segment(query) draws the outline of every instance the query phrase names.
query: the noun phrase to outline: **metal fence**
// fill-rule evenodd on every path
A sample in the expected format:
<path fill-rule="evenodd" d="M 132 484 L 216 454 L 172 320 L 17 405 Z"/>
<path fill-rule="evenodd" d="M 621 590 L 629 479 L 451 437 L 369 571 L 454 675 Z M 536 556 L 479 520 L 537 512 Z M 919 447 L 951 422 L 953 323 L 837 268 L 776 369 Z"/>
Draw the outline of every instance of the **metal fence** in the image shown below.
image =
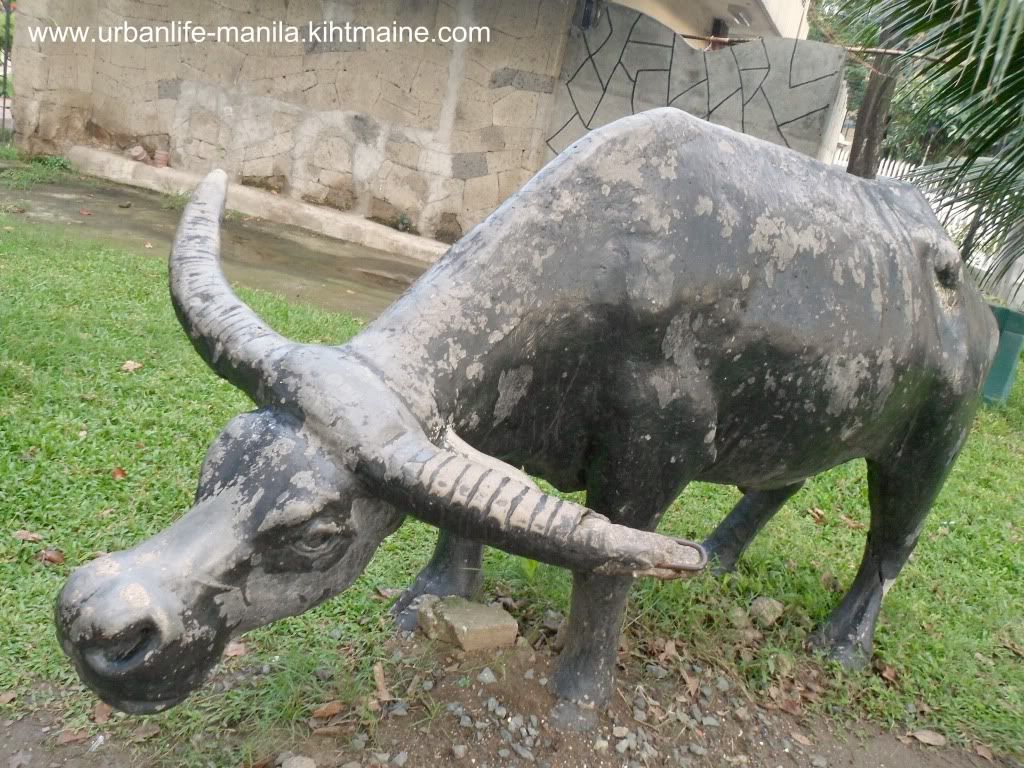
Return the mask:
<path fill-rule="evenodd" d="M 11 98 L 13 94 L 12 79 L 12 63 L 11 54 L 13 39 L 13 24 L 14 0 L 0 0 L 0 10 L 2 14 L 0 18 L 0 66 L 0 142 L 6 141 L 13 130 L 13 122 L 11 104 Z"/>

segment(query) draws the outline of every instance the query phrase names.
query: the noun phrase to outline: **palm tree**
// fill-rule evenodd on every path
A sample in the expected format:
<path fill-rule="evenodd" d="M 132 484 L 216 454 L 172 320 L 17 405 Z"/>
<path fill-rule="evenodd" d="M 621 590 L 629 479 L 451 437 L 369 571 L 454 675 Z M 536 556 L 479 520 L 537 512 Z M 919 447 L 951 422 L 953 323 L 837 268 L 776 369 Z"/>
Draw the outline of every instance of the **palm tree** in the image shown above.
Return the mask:
<path fill-rule="evenodd" d="M 845 30 L 859 30 L 863 42 L 872 34 L 877 45 L 880 29 L 884 47 L 904 49 L 895 61 L 908 75 L 901 87 L 922 94 L 917 118 L 922 126 L 943 126 L 950 155 L 947 160 L 922 167 L 916 181 L 928 187 L 940 201 L 940 216 L 964 218 L 970 223 L 959 233 L 963 258 L 983 267 L 982 287 L 990 287 L 1024 275 L 1024 0 L 848 0 L 841 9 Z M 1024 285 L 1017 279 L 1016 293 L 1024 293 Z M 880 80 L 886 68 L 874 75 Z"/>

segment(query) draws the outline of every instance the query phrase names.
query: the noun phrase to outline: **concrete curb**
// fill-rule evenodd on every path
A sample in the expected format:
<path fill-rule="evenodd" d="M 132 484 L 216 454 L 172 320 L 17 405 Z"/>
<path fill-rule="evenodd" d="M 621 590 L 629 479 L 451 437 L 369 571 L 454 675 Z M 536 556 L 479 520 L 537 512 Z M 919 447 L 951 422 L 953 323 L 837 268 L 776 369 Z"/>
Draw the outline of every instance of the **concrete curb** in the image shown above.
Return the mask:
<path fill-rule="evenodd" d="M 397 231 L 359 216 L 309 204 L 234 183 L 228 190 L 227 208 L 246 215 L 302 228 L 331 238 L 350 242 L 430 264 L 438 260 L 450 246 L 437 241 Z M 104 150 L 78 145 L 71 148 L 66 155 L 74 170 L 82 174 L 168 194 L 186 194 L 192 191 L 201 179 L 201 175 L 172 168 L 159 169 Z"/>

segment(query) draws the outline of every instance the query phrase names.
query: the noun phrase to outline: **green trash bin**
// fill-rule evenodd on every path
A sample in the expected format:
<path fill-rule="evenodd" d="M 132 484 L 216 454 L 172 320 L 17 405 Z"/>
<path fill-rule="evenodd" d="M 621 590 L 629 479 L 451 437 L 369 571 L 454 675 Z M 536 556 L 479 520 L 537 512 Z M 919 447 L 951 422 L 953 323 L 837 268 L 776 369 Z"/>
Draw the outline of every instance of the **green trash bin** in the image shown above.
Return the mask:
<path fill-rule="evenodd" d="M 985 402 L 989 404 L 1006 405 L 1015 380 L 1016 369 L 1024 346 L 1024 314 L 1005 307 L 990 305 L 999 327 L 999 342 L 996 356 L 982 392 Z"/>

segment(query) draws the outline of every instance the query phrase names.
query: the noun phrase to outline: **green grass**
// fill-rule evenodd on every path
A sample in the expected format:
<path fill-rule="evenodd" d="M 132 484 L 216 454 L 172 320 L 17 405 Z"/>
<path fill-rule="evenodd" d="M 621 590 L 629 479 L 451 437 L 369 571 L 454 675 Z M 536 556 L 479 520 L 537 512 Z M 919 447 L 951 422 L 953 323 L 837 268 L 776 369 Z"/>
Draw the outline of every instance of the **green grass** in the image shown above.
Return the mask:
<path fill-rule="evenodd" d="M 11 161 L 17 160 L 18 156 L 17 151 L 6 132 L 0 130 L 0 160 Z"/>
<path fill-rule="evenodd" d="M 161 208 L 165 210 L 178 211 L 183 211 L 191 196 L 184 193 L 173 193 L 164 195 L 161 201 Z"/>
<path fill-rule="evenodd" d="M 189 505 L 202 457 L 210 441 L 230 418 L 251 406 L 243 396 L 208 372 L 181 332 L 167 301 L 165 264 L 0 214 L 0 660 L 0 691 L 16 690 L 20 697 L 0 714 L 33 704 L 56 709 L 71 727 L 85 726 L 91 702 L 56 646 L 51 623 L 52 600 L 69 571 L 96 552 L 124 548 L 159 530 Z M 871 673 L 845 676 L 829 668 L 819 710 L 838 719 L 870 718 L 887 727 L 932 727 L 963 743 L 981 741 L 1004 751 L 1024 751 L 1024 661 L 1010 649 L 1024 647 L 1024 514 L 1024 385 L 1019 385 L 1008 408 L 985 411 L 929 521 L 917 552 L 886 600 L 876 642 L 878 660 L 896 671 L 894 685 Z M 675 637 L 681 654 L 735 673 L 754 691 L 788 688 L 803 679 L 811 664 L 801 647 L 808 630 L 826 615 L 839 596 L 827 587 L 829 573 L 845 586 L 853 575 L 865 537 L 840 519 L 868 521 L 863 465 L 856 462 L 810 482 L 763 532 L 733 577 L 666 584 L 645 582 L 637 589 L 627 622 L 638 646 L 659 637 Z M 405 585 L 429 555 L 433 534 L 423 525 L 409 522 L 383 545 L 365 575 L 346 594 L 306 614 L 249 634 L 250 655 L 230 662 L 232 668 L 269 663 L 273 672 L 252 685 L 221 693 L 206 689 L 175 710 L 155 718 L 163 733 L 147 744 L 157 762 L 176 765 L 236 765 L 290 728 L 302 734 L 310 708 L 332 697 L 352 700 L 371 691 L 370 668 L 387 653 L 386 603 L 374 599 L 374 587 Z M 490 552 L 488 588 L 526 596 L 531 616 L 567 606 L 569 578 L 557 569 Z M 339 343 L 360 329 L 360 322 L 244 289 L 241 294 L 279 330 L 299 340 Z M 705 536 L 739 495 L 733 489 L 694 484 L 672 508 L 662 529 L 693 538 Z M 788 606 L 781 622 L 754 648 L 744 646 L 727 620 L 730 610 L 746 606 L 756 595 L 772 595 Z M 65 552 L 66 564 L 46 567 L 33 558 L 43 544 Z M 40 544 L 18 542 L 10 534 L 22 528 L 44 536 Z M 128 358 L 145 364 L 136 374 L 119 370 Z M 921 700 L 932 709 L 928 715 L 907 714 Z M 806 510 L 824 509 L 826 522 L 817 525 Z M 332 682 L 321 682 L 314 671 L 330 669 Z M 117 482 L 110 473 L 123 466 L 128 478 Z M 130 731 L 139 721 L 126 719 L 119 728 Z"/>
<path fill-rule="evenodd" d="M 58 156 L 52 156 L 40 155 L 32 158 L 26 163 L 17 167 L 7 169 L 0 172 L 0 188 L 17 189 L 24 189 L 37 184 L 45 184 L 56 183 L 66 178 L 70 171 L 70 164 L 65 158 Z M 16 159 L 17 152 L 5 151 L 5 159 Z"/>

